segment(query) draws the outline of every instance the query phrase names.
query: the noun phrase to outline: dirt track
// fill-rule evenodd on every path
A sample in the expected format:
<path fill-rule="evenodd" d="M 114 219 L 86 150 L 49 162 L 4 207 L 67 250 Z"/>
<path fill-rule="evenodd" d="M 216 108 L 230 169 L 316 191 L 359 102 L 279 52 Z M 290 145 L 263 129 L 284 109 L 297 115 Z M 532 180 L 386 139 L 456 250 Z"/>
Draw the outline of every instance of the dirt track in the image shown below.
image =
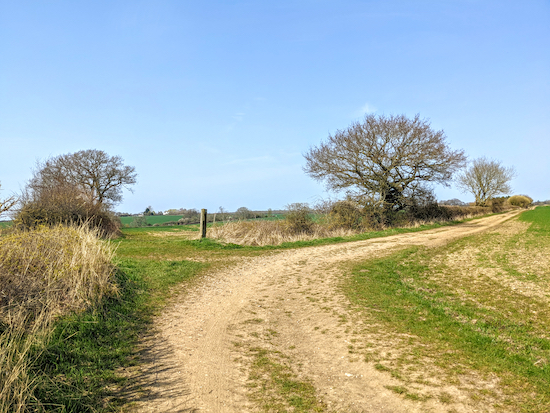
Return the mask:
<path fill-rule="evenodd" d="M 345 274 L 343 264 L 383 255 L 413 245 L 435 246 L 497 226 L 517 213 L 512 212 L 469 222 L 458 226 L 356 242 L 284 251 L 273 255 L 247 259 L 223 273 L 210 274 L 201 284 L 172 304 L 158 320 L 157 334 L 145 342 L 147 363 L 140 369 L 138 385 L 143 387 L 135 406 L 139 412 L 238 412 L 257 411 L 248 396 L 249 357 L 245 349 L 262 344 L 266 349 L 282 351 L 294 362 L 297 374 L 313 384 L 319 397 L 327 406 L 328 411 L 351 412 L 466 412 L 483 411 L 467 403 L 467 397 L 455 389 L 453 408 L 433 399 L 422 402 L 408 400 L 384 387 L 400 384 L 387 373 L 376 370 L 372 364 L 350 357 L 348 347 L 357 326 L 350 315 L 345 297 L 340 294 L 337 285 Z M 257 338 L 276 330 L 271 339 L 260 343 Z"/>

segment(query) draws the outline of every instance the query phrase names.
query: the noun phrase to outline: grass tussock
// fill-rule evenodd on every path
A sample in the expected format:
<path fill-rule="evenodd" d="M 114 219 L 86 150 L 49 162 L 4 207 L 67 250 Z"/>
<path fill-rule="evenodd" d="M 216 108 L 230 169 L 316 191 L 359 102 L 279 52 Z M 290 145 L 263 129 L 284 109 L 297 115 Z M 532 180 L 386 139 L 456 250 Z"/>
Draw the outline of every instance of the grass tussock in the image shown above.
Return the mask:
<path fill-rule="evenodd" d="M 75 227 L 57 226 L 53 227 L 40 227 L 27 231 L 14 231 L 0 237 L 0 413 L 36 411 L 40 403 L 33 398 L 33 380 L 29 375 L 30 368 L 39 348 L 47 342 L 53 322 L 59 316 L 88 307 L 99 301 L 104 295 L 116 293 L 114 278 L 114 268 L 111 262 L 114 252 L 112 246 L 100 240 L 97 231 L 85 226 Z"/>

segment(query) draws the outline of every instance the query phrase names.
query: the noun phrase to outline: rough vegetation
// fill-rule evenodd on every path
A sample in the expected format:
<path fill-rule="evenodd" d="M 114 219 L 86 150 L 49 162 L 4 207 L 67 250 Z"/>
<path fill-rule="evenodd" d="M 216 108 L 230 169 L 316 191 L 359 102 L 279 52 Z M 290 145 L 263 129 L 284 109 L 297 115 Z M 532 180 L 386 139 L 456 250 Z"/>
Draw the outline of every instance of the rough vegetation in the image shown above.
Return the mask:
<path fill-rule="evenodd" d="M 234 221 L 211 227 L 208 231 L 208 237 L 229 243 L 254 246 L 277 245 L 288 242 L 311 240 L 321 238 L 329 238 L 350 236 L 368 231 L 377 231 L 390 228 L 418 226 L 429 223 L 458 220 L 491 213 L 492 209 L 488 207 L 475 207 L 441 206 L 434 202 L 422 204 L 415 203 L 400 211 L 386 210 L 379 208 L 365 207 L 351 200 L 320 202 L 313 208 L 304 203 L 289 204 L 283 220 Z"/>
<path fill-rule="evenodd" d="M 509 198 L 508 201 L 510 205 L 526 208 L 532 204 L 533 203 L 533 199 L 528 196 L 524 195 L 514 195 Z"/>
<path fill-rule="evenodd" d="M 64 186 L 46 189 L 39 192 L 28 193 L 21 201 L 21 206 L 14 220 L 15 226 L 24 229 L 31 229 L 46 225 L 70 224 L 77 225 L 85 225 L 98 230 L 101 236 L 107 237 L 119 234 L 120 220 L 102 204 L 95 204 L 82 197 L 80 191 L 72 186 Z"/>
<path fill-rule="evenodd" d="M 109 244 L 99 239 L 98 233 L 87 226 L 38 227 L 25 231 L 14 231 L 0 238 L 0 412 L 20 412 L 40 410 L 40 401 L 33 397 L 34 383 L 29 373 L 34 358 L 39 350 L 48 340 L 53 320 L 72 311 L 78 311 L 91 306 L 104 296 L 116 293 L 117 289 L 114 282 L 112 261 L 114 250 Z"/>

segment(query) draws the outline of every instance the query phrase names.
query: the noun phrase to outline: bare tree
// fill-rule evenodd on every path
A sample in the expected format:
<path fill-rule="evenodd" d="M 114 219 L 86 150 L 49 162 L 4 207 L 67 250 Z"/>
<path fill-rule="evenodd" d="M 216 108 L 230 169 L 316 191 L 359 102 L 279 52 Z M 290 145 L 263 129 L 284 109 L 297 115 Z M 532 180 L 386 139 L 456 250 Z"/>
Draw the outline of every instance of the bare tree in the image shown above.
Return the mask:
<path fill-rule="evenodd" d="M 403 115 L 395 116 L 376 116 L 371 114 L 365 116 L 363 123 L 355 122 L 345 130 L 339 130 L 318 146 L 314 146 L 304 155 L 307 161 L 304 171 L 318 181 L 324 181 L 329 190 L 338 191 L 345 191 L 347 195 L 364 203 L 371 203 L 393 209 L 403 209 L 410 200 L 431 193 L 428 186 L 432 182 L 446 185 L 451 180 L 453 173 L 465 165 L 466 157 L 462 150 L 452 151 L 448 146 L 444 131 L 434 131 L 427 120 L 422 120 L 417 114 L 412 120 Z"/>
<path fill-rule="evenodd" d="M 440 205 L 455 206 L 464 206 L 468 205 L 464 202 L 456 198 L 453 199 L 440 201 L 438 201 L 439 206 Z"/>
<path fill-rule="evenodd" d="M 75 186 L 89 202 L 108 206 L 120 202 L 122 198 L 122 188 L 131 190 L 129 186 L 135 184 L 137 175 L 134 167 L 124 165 L 121 156 L 110 156 L 102 150 L 84 150 L 78 152 L 57 156 L 38 163 L 28 187 L 32 192 L 36 193 L 53 188 L 63 186 Z"/>
<path fill-rule="evenodd" d="M 490 199 L 500 195 L 506 195 L 510 193 L 512 189 L 509 183 L 516 175 L 515 171 L 513 167 L 504 167 L 500 161 L 490 160 L 485 157 L 482 157 L 474 160 L 470 166 L 457 177 L 457 186 L 464 192 L 472 193 L 475 197 L 476 205 L 485 206 Z"/>
<path fill-rule="evenodd" d="M 236 210 L 235 214 L 238 219 L 245 220 L 251 218 L 253 214 L 252 213 L 248 208 L 245 207 L 241 207 Z"/>
<path fill-rule="evenodd" d="M 220 205 L 218 212 L 219 215 L 221 220 L 224 221 L 227 219 L 227 211 L 221 206 Z"/>
<path fill-rule="evenodd" d="M 0 199 L 0 215 L 1 215 L 5 212 L 9 211 L 17 202 L 17 201 L 16 197 L 12 196 L 11 197 L 4 199 Z"/>

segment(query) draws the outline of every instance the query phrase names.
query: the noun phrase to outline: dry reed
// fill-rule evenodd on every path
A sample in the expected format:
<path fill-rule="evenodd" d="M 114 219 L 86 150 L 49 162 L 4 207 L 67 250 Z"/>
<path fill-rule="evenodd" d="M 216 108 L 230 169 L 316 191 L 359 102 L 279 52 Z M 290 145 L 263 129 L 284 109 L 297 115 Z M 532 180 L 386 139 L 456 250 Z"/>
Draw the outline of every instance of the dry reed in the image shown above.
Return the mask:
<path fill-rule="evenodd" d="M 0 237 L 0 413 L 33 411 L 39 404 L 39 400 L 33 400 L 33 383 L 28 371 L 32 362 L 31 349 L 40 348 L 46 342 L 55 318 L 68 312 L 82 309 L 99 301 L 103 295 L 115 293 L 114 268 L 111 262 L 115 249 L 108 243 L 99 239 L 97 231 L 86 226 L 74 227 L 58 226 L 54 227 L 42 227 L 27 231 L 15 231 Z"/>

